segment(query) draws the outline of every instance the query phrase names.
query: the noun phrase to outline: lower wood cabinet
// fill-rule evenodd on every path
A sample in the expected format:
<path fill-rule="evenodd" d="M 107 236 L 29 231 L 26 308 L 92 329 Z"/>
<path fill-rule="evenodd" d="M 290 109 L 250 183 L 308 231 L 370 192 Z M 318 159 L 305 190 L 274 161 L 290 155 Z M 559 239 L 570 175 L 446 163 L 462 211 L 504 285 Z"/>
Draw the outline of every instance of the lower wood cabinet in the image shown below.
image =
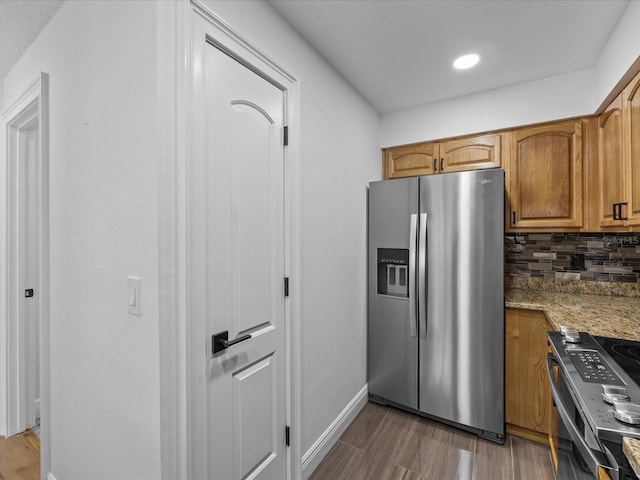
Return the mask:
<path fill-rule="evenodd" d="M 505 352 L 506 375 L 505 382 L 505 410 L 508 433 L 549 445 L 552 401 L 546 367 L 548 348 L 546 332 L 553 329 L 542 311 L 518 309 L 506 309 Z"/>

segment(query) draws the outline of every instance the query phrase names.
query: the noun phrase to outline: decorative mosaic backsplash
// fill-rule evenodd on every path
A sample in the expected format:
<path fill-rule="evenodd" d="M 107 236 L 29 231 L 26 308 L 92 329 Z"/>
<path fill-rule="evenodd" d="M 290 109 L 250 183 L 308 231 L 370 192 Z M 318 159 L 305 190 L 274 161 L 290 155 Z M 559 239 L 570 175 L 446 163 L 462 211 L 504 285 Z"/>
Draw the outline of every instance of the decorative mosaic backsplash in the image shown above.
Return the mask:
<path fill-rule="evenodd" d="M 596 286 L 587 283 L 612 283 L 627 290 L 640 288 L 640 234 L 635 233 L 627 234 L 582 233 L 578 234 L 564 233 L 530 234 L 506 234 L 505 239 L 505 270 L 507 285 L 524 288 L 526 284 L 540 283 L 536 280 L 553 280 L 554 286 L 567 282 L 575 285 L 586 284 L 590 291 Z"/>

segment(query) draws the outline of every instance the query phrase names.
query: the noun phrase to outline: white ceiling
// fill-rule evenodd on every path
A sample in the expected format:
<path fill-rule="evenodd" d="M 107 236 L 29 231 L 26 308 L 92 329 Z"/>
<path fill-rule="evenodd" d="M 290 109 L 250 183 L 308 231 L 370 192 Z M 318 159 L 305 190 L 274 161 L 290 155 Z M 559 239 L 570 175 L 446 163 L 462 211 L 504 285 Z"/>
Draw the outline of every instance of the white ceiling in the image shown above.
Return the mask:
<path fill-rule="evenodd" d="M 0 0 L 0 79 L 5 77 L 22 55 L 42 31 L 48 22 L 63 4 L 63 0 Z"/>
<path fill-rule="evenodd" d="M 628 5 L 629 0 L 496 0 L 447 1 L 435 0 L 269 0 L 270 4 L 379 112 L 383 113 L 594 67 L 602 50 Z M 475 69 L 455 72 L 451 65 L 455 57 L 471 52 L 479 53 L 483 59 Z"/>
<path fill-rule="evenodd" d="M 383 113 L 593 67 L 630 0 L 316 0 L 269 0 L 270 4 L 379 112 Z M 63 4 L 65 0 L 0 0 L 0 78 L 4 77 Z M 477 51 L 482 57 L 481 65 L 471 70 L 456 72 L 450 65 L 456 56 Z"/>

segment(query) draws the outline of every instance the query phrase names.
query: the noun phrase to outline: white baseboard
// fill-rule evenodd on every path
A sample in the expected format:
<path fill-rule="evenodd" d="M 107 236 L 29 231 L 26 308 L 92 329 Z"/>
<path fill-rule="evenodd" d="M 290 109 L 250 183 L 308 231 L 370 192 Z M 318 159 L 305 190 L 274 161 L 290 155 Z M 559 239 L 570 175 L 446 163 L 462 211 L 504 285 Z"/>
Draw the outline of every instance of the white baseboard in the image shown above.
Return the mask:
<path fill-rule="evenodd" d="M 368 400 L 368 385 L 365 385 L 356 395 L 306 453 L 302 456 L 302 479 L 307 480 L 337 441 L 342 434 L 351 423 L 366 404 Z"/>

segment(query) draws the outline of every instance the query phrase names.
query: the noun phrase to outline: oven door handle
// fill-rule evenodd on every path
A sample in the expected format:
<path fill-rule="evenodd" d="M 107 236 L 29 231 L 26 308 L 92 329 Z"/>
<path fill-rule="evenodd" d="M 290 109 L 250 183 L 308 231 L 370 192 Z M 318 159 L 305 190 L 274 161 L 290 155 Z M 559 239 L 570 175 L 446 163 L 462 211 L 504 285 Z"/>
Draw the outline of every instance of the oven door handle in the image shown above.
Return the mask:
<path fill-rule="evenodd" d="M 611 469 L 605 457 L 601 452 L 595 451 L 588 446 L 585 440 L 569 414 L 569 411 L 561 398 L 557 387 L 554 381 L 554 377 L 552 367 L 555 363 L 559 367 L 559 363 L 550 352 L 547 358 L 547 370 L 553 399 L 558 411 L 559 415 L 573 442 L 594 478 L 600 478 L 598 475 L 598 467 L 603 467 L 607 469 Z"/>

